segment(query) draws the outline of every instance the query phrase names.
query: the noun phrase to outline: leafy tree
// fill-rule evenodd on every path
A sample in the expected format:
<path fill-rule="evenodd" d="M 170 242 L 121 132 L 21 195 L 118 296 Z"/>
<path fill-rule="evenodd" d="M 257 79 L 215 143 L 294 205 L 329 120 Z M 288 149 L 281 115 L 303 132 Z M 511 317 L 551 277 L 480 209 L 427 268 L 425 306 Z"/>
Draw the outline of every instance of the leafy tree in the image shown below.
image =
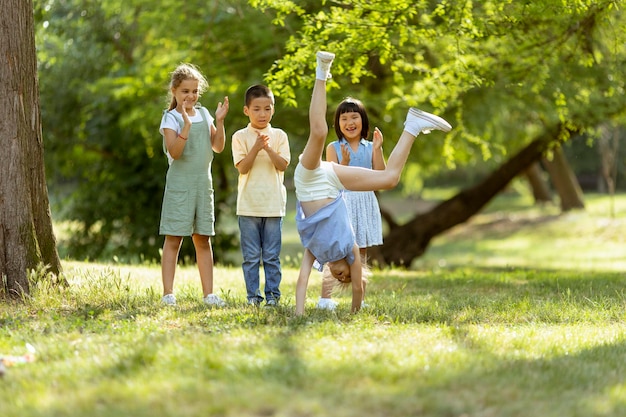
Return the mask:
<path fill-rule="evenodd" d="M 456 128 L 442 140 L 429 139 L 416 146 L 415 159 L 426 170 L 445 161 L 449 166 L 489 159 L 504 164 L 479 184 L 460 193 L 449 203 L 443 203 L 426 216 L 419 216 L 390 233 L 381 251 L 385 262 L 408 264 L 425 250 L 432 237 L 467 219 L 481 208 L 514 177 L 555 146 L 568 139 L 572 133 L 592 132 L 601 122 L 623 119 L 626 46 L 625 15 L 617 1 L 587 0 L 560 2 L 541 0 L 531 2 L 501 1 L 481 1 L 343 0 L 323 2 L 319 8 L 309 10 L 290 0 L 252 0 L 254 6 L 274 14 L 274 23 L 281 26 L 289 19 L 300 18 L 303 27 L 286 43 L 284 56 L 273 65 L 269 78 L 272 87 L 289 100 L 297 101 L 297 89 L 312 82 L 311 64 L 316 50 L 324 49 L 336 52 L 331 88 L 354 88 L 358 82 L 361 95 L 381 91 L 386 103 L 380 112 L 397 121 L 394 131 L 386 129 L 387 137 L 397 137 L 407 106 L 418 106 L 444 115 Z M 414 177 L 420 170 L 410 168 L 405 171 Z M 416 182 L 416 178 L 405 177 L 405 182 Z"/>
<path fill-rule="evenodd" d="M 337 52 L 329 103 L 351 94 L 365 101 L 373 119 L 384 127 L 386 146 L 392 146 L 408 106 L 417 106 L 440 113 L 456 126 L 451 134 L 420 141 L 405 172 L 404 184 L 407 189 L 433 171 L 469 164 L 497 166 L 541 139 L 540 155 L 573 133 L 593 129 L 600 121 L 617 120 L 623 115 L 624 67 L 624 15 L 615 1 L 495 1 L 471 2 L 388 0 L 301 1 L 255 0 L 226 0 L 176 2 L 164 0 L 156 7 L 151 0 L 35 0 L 44 133 L 48 149 L 46 164 L 60 215 L 76 224 L 71 256 L 92 258 L 115 255 L 123 259 L 140 254 L 150 259 L 158 258 L 159 240 L 157 230 L 166 165 L 157 128 L 164 107 L 169 72 L 182 60 L 200 65 L 212 84 L 202 101 L 211 110 L 224 95 L 231 95 L 231 112 L 226 120 L 229 133 L 248 123 L 239 110 L 243 105 L 243 92 L 249 84 L 268 81 L 279 99 L 276 123 L 289 132 L 295 155 L 307 135 L 306 111 L 313 72 L 313 53 L 321 48 Z M 222 219 L 233 218 L 235 174 L 228 148 L 214 162 L 218 227 L 216 255 L 235 244 L 234 230 L 230 236 Z M 482 203 L 464 209 L 462 217 L 451 217 L 447 227 L 478 210 L 498 189 L 474 189 Z M 524 162 L 507 171 L 512 179 L 523 168 Z M 406 262 L 420 250 L 412 250 L 413 255 L 395 254 Z M 424 250 L 429 238 L 419 244 Z"/>

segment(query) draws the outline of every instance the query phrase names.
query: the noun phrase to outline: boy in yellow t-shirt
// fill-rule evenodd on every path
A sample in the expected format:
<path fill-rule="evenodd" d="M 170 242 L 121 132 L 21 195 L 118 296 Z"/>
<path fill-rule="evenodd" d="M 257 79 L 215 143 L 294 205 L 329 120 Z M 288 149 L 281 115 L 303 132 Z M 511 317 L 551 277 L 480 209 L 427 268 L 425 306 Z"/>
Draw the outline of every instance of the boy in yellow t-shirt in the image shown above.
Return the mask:
<path fill-rule="evenodd" d="M 260 289 L 259 269 L 262 260 L 265 277 L 264 293 L 267 307 L 277 305 L 281 295 L 279 287 L 282 279 L 280 260 L 280 253 L 282 245 L 282 225 L 286 209 L 286 190 L 284 184 L 284 173 L 290 161 L 290 151 L 287 134 L 282 130 L 272 127 L 270 123 L 275 111 L 274 95 L 269 88 L 263 85 L 253 85 L 245 92 L 244 114 L 250 118 L 248 126 L 234 133 L 232 139 L 233 162 L 239 172 L 238 185 L 237 212 L 240 234 L 240 241 L 243 258 L 242 266 L 247 293 L 248 305 L 259 305 L 264 299 Z"/>

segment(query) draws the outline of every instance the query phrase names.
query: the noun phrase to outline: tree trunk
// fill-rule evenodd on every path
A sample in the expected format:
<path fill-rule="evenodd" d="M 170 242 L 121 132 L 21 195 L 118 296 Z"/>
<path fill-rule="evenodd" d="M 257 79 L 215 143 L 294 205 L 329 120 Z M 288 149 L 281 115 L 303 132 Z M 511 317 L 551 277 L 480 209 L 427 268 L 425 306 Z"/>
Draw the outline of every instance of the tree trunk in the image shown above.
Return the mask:
<path fill-rule="evenodd" d="M 43 265 L 53 274 L 59 276 L 60 264 L 52 225 L 45 177 L 37 75 L 37 64 L 34 37 L 33 6 L 32 0 L 0 0 L 3 23 L 0 27 L 0 54 L 3 58 L 0 63 L 0 110 L 2 114 L 0 126 L 0 164 L 2 171 L 0 178 L 0 275 L 2 282 L 0 293 L 18 296 L 29 292 L 28 272 Z"/>
<path fill-rule="evenodd" d="M 553 156 L 552 160 L 545 160 L 546 169 L 549 172 L 552 183 L 560 198 L 561 210 L 566 211 L 574 209 L 580 209 L 584 208 L 583 194 L 577 179 L 570 166 L 560 146 L 553 149 Z"/>
<path fill-rule="evenodd" d="M 619 141 L 619 136 L 618 131 L 605 124 L 600 129 L 601 134 L 598 140 L 599 149 L 601 160 L 601 168 L 602 176 L 606 184 L 610 198 L 610 210 L 611 218 L 615 218 L 615 207 L 614 203 L 615 191 L 617 177 Z"/>
<path fill-rule="evenodd" d="M 553 131 L 546 131 L 543 136 L 537 138 L 493 172 L 479 184 L 461 191 L 452 198 L 441 203 L 428 212 L 418 215 L 410 221 L 402 226 L 390 227 L 390 231 L 384 239 L 384 244 L 373 251 L 368 251 L 372 257 L 372 262 L 381 265 L 408 266 L 417 258 L 424 253 L 432 238 L 453 227 L 464 222 L 479 211 L 495 196 L 508 185 L 510 181 L 525 170 L 532 164 L 540 159 L 549 147 L 560 141 L 559 136 L 562 126 L 558 125 Z"/>
<path fill-rule="evenodd" d="M 535 162 L 526 169 L 525 174 L 531 188 L 534 198 L 535 204 L 552 202 L 552 198 L 551 193 L 549 187 L 547 183 L 543 177 L 543 172 L 539 163 L 540 162 Z"/>

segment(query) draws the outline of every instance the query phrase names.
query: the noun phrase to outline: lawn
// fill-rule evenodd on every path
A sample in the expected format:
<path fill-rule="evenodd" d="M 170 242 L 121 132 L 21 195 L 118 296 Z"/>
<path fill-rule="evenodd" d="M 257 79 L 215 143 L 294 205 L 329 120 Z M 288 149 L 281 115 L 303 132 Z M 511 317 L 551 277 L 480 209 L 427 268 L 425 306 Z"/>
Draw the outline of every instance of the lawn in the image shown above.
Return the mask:
<path fill-rule="evenodd" d="M 199 280 L 193 265 L 180 268 L 176 283 L 179 305 L 173 308 L 160 307 L 160 271 L 158 265 L 135 266 L 64 261 L 65 274 L 72 285 L 60 289 L 39 281 L 30 297 L 21 303 L 0 304 L 0 355 L 22 355 L 28 343 L 36 350 L 34 362 L 9 367 L 0 382 L 0 416 L 296 416 L 468 416 L 626 416 L 626 343 L 624 273 L 626 197 L 588 196 L 586 210 L 560 215 L 555 207 L 534 208 L 497 200 L 480 215 L 434 240 L 426 255 L 416 261 L 410 270 L 390 269 L 376 270 L 368 289 L 368 307 L 355 315 L 349 313 L 350 294 L 336 295 L 340 304 L 336 313 L 312 309 L 320 291 L 320 279 L 312 277 L 305 317 L 294 317 L 295 262 L 285 262 L 282 299 L 279 308 L 246 307 L 243 280 L 239 267 L 216 267 L 216 289 L 228 302 L 227 308 L 209 309 L 201 304 Z M 401 218 L 407 206 L 396 194 L 380 200 Z M 288 218 L 285 233 L 288 244 L 294 236 Z M 286 254 L 292 261 L 298 256 L 295 244 Z"/>

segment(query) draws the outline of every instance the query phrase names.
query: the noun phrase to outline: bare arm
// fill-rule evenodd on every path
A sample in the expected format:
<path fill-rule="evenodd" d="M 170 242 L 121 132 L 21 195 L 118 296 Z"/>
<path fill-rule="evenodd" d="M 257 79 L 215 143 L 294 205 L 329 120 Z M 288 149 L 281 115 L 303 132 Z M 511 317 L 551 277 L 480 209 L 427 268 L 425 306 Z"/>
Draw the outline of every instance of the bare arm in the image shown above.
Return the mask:
<path fill-rule="evenodd" d="M 182 156 L 189 134 L 192 124 L 186 110 L 186 102 L 184 102 L 182 108 L 182 112 L 181 114 L 183 118 L 184 124 L 180 134 L 173 130 L 168 128 L 164 129 L 165 142 L 167 150 L 171 157 L 176 160 Z"/>
<path fill-rule="evenodd" d="M 288 161 L 272 148 L 269 143 L 269 136 L 257 132 L 257 138 L 249 153 L 240 161 L 235 165 L 241 175 L 245 175 L 250 171 L 258 154 L 261 150 L 265 150 L 267 153 L 275 168 L 279 171 L 285 171 L 288 165 Z"/>
<path fill-rule="evenodd" d="M 235 165 L 241 175 L 244 175 L 248 173 L 252 167 L 257 156 L 259 151 L 263 149 L 268 139 L 267 136 L 261 135 L 259 134 L 254 144 L 244 158 L 242 159 Z"/>
<path fill-rule="evenodd" d="M 313 263 L 315 259 L 312 253 L 307 249 L 305 249 L 297 282 L 296 287 L 296 315 L 300 315 L 304 314 L 304 310 L 306 298 L 306 292 L 310 275 L 312 268 Z"/>
<path fill-rule="evenodd" d="M 223 151 L 225 146 L 225 132 L 224 121 L 229 109 L 229 100 L 227 96 L 224 97 L 224 103 L 220 102 L 215 113 L 216 117 L 215 116 L 216 121 L 215 125 L 212 125 L 211 128 L 212 148 L 214 152 L 219 153 Z"/>
<path fill-rule="evenodd" d="M 338 163 L 338 158 L 335 147 L 331 142 L 326 148 L 326 161 Z"/>
<path fill-rule="evenodd" d="M 188 136 L 191 124 L 189 126 L 185 125 L 180 134 L 173 130 L 168 128 L 163 129 L 165 140 L 166 147 L 169 154 L 174 160 L 179 159 L 182 155 L 186 144 L 186 140 Z M 180 138 L 181 135 L 185 139 Z"/>
<path fill-rule="evenodd" d="M 383 170 L 387 167 L 384 159 L 383 148 L 382 149 L 383 137 L 382 132 L 377 128 L 375 128 L 373 136 L 373 142 L 372 165 L 373 170 Z"/>
<path fill-rule="evenodd" d="M 345 143 L 341 143 L 340 146 L 342 159 L 340 163 L 338 160 L 338 157 L 335 146 L 332 143 L 327 146 L 326 154 L 327 156 L 327 161 L 334 162 L 346 166 L 350 165 L 351 158 L 351 154 L 349 149 L 349 145 Z"/>
<path fill-rule="evenodd" d="M 355 257 L 355 261 L 353 263 L 350 267 L 351 278 L 352 286 L 352 305 L 351 312 L 354 313 L 358 312 L 360 310 L 364 295 L 363 283 L 362 278 L 362 267 L 359 252 L 358 246 L 354 243 L 353 249 L 353 253 Z"/>
<path fill-rule="evenodd" d="M 277 152 L 272 148 L 270 147 L 269 142 L 265 148 L 264 147 L 265 150 L 268 154 L 272 162 L 277 170 L 280 171 L 284 172 L 287 168 L 288 164 L 287 160 L 284 158 Z"/>

